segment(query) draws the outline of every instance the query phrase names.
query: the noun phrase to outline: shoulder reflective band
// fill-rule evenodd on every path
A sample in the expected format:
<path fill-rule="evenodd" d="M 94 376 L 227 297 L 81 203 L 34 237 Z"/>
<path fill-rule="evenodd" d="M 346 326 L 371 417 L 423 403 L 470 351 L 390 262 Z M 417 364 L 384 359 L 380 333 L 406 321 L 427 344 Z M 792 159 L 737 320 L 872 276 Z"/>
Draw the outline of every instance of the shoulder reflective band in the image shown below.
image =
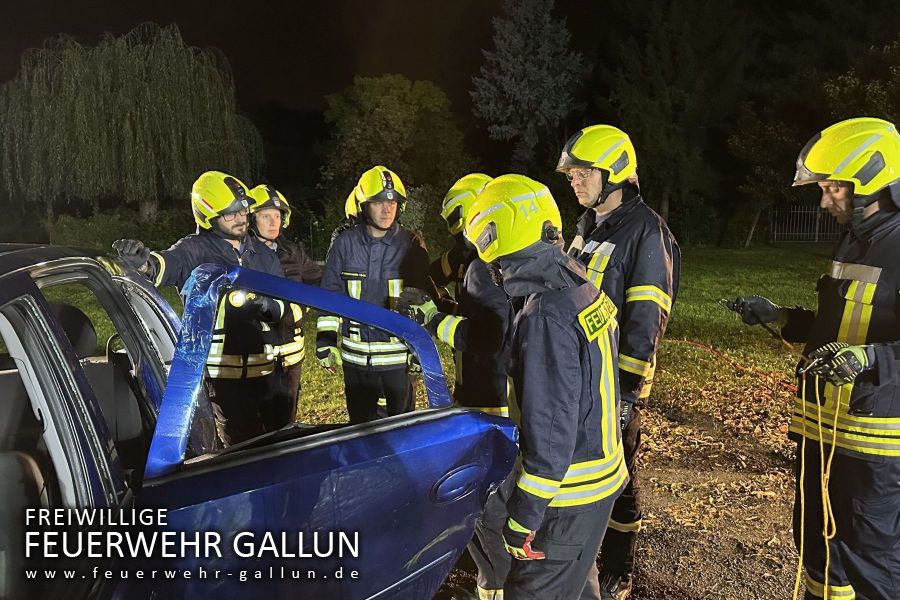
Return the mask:
<path fill-rule="evenodd" d="M 851 279 L 860 281 L 866 283 L 876 284 L 880 277 L 882 271 L 882 267 L 874 267 L 865 265 L 850 263 L 844 263 L 837 261 L 833 261 L 829 274 L 833 279 Z"/>

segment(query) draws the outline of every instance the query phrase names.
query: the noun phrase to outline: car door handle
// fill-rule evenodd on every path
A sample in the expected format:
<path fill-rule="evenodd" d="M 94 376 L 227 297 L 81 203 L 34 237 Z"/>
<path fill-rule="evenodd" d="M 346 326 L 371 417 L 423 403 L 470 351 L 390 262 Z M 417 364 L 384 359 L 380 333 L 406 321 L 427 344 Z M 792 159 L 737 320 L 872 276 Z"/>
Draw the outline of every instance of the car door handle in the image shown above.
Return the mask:
<path fill-rule="evenodd" d="M 483 479 L 485 470 L 483 465 L 476 463 L 471 463 L 453 469 L 436 482 L 432 488 L 431 495 L 432 501 L 438 504 L 446 504 L 459 499 L 476 490 L 478 486 Z"/>

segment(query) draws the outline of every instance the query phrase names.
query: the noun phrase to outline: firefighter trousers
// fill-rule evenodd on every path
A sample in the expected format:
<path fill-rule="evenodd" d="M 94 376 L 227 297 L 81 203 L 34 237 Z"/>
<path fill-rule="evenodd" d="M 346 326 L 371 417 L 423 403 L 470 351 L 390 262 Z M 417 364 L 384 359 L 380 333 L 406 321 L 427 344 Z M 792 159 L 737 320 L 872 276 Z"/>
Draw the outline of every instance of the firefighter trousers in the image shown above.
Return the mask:
<path fill-rule="evenodd" d="M 411 411 L 413 407 L 413 399 L 411 393 L 410 377 L 405 365 L 401 368 L 385 370 L 372 370 L 365 368 L 360 368 L 344 363 L 343 367 L 346 399 L 349 418 L 351 424 L 367 422 L 379 418 L 378 409 L 378 399 L 383 396 L 387 402 L 387 415 L 391 416 Z"/>
<path fill-rule="evenodd" d="M 283 378 L 278 372 L 267 376 L 245 379 L 209 378 L 214 395 L 210 399 L 219 435 L 225 447 L 241 442 L 285 426 L 292 418 L 290 401 L 283 392 Z"/>
<path fill-rule="evenodd" d="M 289 422 L 295 421 L 301 389 L 302 371 L 303 360 L 286 368 L 280 365 L 276 368 L 281 374 L 284 387 L 284 394 L 288 400 L 285 401 L 291 404 Z"/>
<path fill-rule="evenodd" d="M 799 458 L 796 465 L 797 480 L 793 524 L 795 543 L 799 551 L 800 531 L 800 485 L 804 492 L 804 557 L 806 600 L 820 599 L 893 600 L 900 598 L 900 462 L 895 459 L 882 462 L 865 460 L 836 452 L 833 457 L 828 489 L 837 532 L 829 544 L 828 592 L 824 589 L 826 560 L 823 533 L 823 513 L 820 477 L 821 463 L 818 442 L 807 440 L 804 479 L 800 481 Z M 831 450 L 825 445 L 826 458 Z"/>
<path fill-rule="evenodd" d="M 618 577 L 628 577 L 633 573 L 636 536 L 641 526 L 642 514 L 640 492 L 637 470 L 637 459 L 639 454 L 641 441 L 641 416 L 639 407 L 633 406 L 630 412 L 630 418 L 624 430 L 622 439 L 624 458 L 630 478 L 622 493 L 618 498 L 613 508 L 609 526 L 602 543 L 600 555 L 600 577 L 607 575 Z"/>
<path fill-rule="evenodd" d="M 490 497 L 482 517 L 476 525 L 476 537 L 468 548 L 478 566 L 478 590 L 480 598 L 502 598 L 506 600 L 573 600 L 579 598 L 590 574 L 596 572 L 595 561 L 617 494 L 590 505 L 562 510 L 548 507 L 532 546 L 545 553 L 546 559 L 530 561 L 514 560 L 505 550 L 502 535 L 502 529 L 508 517 L 506 502 L 515 484 L 515 470 L 497 492 Z M 495 593 L 499 590 L 503 590 L 502 596 Z"/>

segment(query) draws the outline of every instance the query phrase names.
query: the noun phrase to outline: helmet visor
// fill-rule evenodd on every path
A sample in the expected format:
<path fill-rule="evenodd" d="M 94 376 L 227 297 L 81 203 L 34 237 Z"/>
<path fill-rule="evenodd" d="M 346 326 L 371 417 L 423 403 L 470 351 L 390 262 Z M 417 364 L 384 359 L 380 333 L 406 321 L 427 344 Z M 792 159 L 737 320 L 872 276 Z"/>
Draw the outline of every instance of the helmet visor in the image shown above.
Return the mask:
<path fill-rule="evenodd" d="M 248 203 L 246 199 L 242 198 L 237 198 L 228 206 L 219 212 L 220 216 L 242 212 L 246 214 L 248 211 Z"/>
<path fill-rule="evenodd" d="M 395 189 L 383 189 L 378 193 L 363 200 L 363 202 L 377 202 L 392 201 L 400 203 L 405 202 L 406 198 L 401 193 Z"/>
<path fill-rule="evenodd" d="M 813 172 L 805 166 L 802 160 L 798 160 L 795 174 L 792 186 L 800 186 L 827 180 L 830 177 L 826 174 Z"/>

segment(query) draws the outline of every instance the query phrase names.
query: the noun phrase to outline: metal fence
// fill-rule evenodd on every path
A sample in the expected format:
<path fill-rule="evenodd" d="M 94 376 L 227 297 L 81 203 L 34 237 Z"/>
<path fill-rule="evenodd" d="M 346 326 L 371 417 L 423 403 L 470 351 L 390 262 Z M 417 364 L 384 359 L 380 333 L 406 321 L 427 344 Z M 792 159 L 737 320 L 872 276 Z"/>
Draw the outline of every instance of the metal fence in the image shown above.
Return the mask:
<path fill-rule="evenodd" d="M 844 232 L 844 228 L 829 214 L 817 206 L 811 205 L 789 205 L 775 208 L 771 211 L 770 236 L 772 242 L 783 242 L 787 241 L 800 242 L 810 242 L 833 241 L 840 239 Z"/>

